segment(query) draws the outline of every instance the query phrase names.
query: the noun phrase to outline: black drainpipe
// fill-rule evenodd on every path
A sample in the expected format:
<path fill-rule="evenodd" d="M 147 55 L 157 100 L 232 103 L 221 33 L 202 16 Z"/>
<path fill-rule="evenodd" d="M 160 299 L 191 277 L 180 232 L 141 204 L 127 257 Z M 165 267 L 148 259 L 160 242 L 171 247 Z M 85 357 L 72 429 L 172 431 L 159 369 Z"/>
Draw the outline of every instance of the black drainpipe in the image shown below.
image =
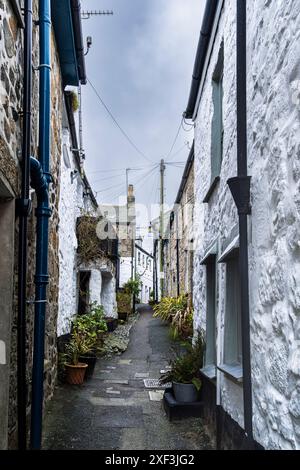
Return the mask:
<path fill-rule="evenodd" d="M 178 223 L 178 209 L 177 207 L 176 214 L 176 264 L 177 270 L 176 268 L 177 274 L 177 280 L 176 278 L 177 286 L 177 295 L 179 298 L 180 292 L 180 266 L 179 247 L 179 242 Z"/>
<path fill-rule="evenodd" d="M 18 307 L 17 330 L 17 392 L 18 424 L 18 448 L 22 450 L 26 449 L 27 432 L 26 419 L 27 394 L 26 373 L 26 298 L 27 276 L 27 243 L 28 219 L 31 209 L 31 202 L 29 198 L 29 189 L 31 135 L 31 101 L 32 79 L 32 0 L 25 0 L 24 7 L 24 18 L 25 22 L 24 39 L 24 67 L 23 90 L 23 126 L 22 149 L 22 160 L 21 167 L 22 171 L 21 190 L 21 196 L 17 203 L 17 212 L 19 216 L 19 233 L 18 256 Z"/>
<path fill-rule="evenodd" d="M 239 220 L 239 236 L 240 240 L 239 261 L 241 292 L 242 334 L 243 364 L 243 390 L 244 412 L 244 424 L 248 448 L 253 448 L 252 405 L 251 357 L 250 330 L 249 297 L 249 282 L 248 241 L 248 222 L 247 217 L 251 214 L 250 197 L 250 182 L 251 178 L 248 174 L 247 163 L 247 54 L 246 32 L 247 22 L 247 4 L 246 0 L 237 0 L 237 108 L 237 170 L 238 176 L 228 180 L 228 184 L 238 210 Z"/>

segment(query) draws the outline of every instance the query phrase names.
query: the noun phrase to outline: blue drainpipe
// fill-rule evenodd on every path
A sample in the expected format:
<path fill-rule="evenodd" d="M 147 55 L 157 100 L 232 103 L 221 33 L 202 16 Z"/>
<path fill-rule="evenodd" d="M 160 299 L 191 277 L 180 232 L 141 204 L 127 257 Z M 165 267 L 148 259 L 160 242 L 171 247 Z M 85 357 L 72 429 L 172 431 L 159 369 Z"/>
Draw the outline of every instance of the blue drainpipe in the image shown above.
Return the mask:
<path fill-rule="evenodd" d="M 42 436 L 44 361 L 45 318 L 47 299 L 47 286 L 49 281 L 48 270 L 48 254 L 49 220 L 51 213 L 49 202 L 48 190 L 51 177 L 49 172 L 50 154 L 50 95 L 51 91 L 50 84 L 51 57 L 50 44 L 51 20 L 50 0 L 39 0 L 39 37 L 40 55 L 39 102 L 39 162 L 31 158 L 31 176 L 32 184 L 36 189 L 38 205 L 36 211 L 37 222 L 36 235 L 35 311 L 34 328 L 34 344 L 32 378 L 31 432 L 31 449 L 40 449 Z"/>

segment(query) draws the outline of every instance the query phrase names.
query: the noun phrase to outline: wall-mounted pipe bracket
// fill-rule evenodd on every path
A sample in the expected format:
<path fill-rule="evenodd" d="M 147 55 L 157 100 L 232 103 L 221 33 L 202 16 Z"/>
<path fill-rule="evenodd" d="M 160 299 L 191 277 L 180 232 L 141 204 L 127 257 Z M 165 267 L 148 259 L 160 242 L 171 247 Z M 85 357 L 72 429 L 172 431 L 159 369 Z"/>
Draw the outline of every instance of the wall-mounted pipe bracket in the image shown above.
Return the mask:
<path fill-rule="evenodd" d="M 227 183 L 229 187 L 235 203 L 238 210 L 238 215 L 250 215 L 251 213 L 250 194 L 250 190 L 251 176 L 239 176 L 228 179 Z"/>
<path fill-rule="evenodd" d="M 31 213 L 32 209 L 32 203 L 31 199 L 26 199 L 18 198 L 20 199 L 16 199 L 16 215 L 19 216 L 21 215 L 26 216 L 28 217 Z"/>

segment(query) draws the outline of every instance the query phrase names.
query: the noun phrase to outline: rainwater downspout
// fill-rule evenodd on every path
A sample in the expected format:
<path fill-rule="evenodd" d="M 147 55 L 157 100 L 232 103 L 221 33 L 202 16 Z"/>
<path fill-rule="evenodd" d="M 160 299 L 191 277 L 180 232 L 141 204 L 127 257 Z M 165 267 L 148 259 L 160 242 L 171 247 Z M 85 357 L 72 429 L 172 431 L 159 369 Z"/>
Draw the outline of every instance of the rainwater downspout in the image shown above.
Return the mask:
<path fill-rule="evenodd" d="M 179 234 L 178 223 L 179 225 L 178 216 L 178 207 L 176 210 L 176 275 L 177 291 L 177 295 L 179 298 L 180 294 L 180 265 L 179 246 Z"/>
<path fill-rule="evenodd" d="M 24 18 L 25 22 L 24 39 L 24 68 L 23 91 L 23 126 L 22 149 L 22 160 L 21 167 L 22 171 L 21 192 L 21 196 L 17 203 L 17 213 L 19 217 L 19 234 L 18 257 L 18 307 L 17 330 L 17 393 L 18 437 L 18 446 L 19 450 L 25 450 L 27 438 L 26 414 L 27 402 L 26 363 L 26 299 L 27 277 L 27 247 L 28 219 L 31 209 L 31 201 L 29 197 L 30 182 L 29 184 L 30 164 L 31 134 L 31 114 L 32 106 L 31 102 L 32 84 L 32 0 L 25 0 L 24 7 Z"/>
<path fill-rule="evenodd" d="M 246 41 L 247 37 L 246 31 L 247 27 L 247 0 L 236 0 L 237 8 L 237 172 L 238 176 L 228 180 L 229 187 L 238 210 L 239 222 L 239 236 L 240 240 L 239 261 L 241 293 L 242 331 L 243 394 L 244 410 L 244 425 L 248 448 L 253 448 L 252 403 L 251 359 L 250 326 L 249 299 L 249 273 L 248 250 L 248 216 L 251 212 L 250 199 L 250 182 L 251 178 L 248 174 L 247 155 L 247 45 Z"/>
<path fill-rule="evenodd" d="M 40 449 L 42 436 L 43 397 L 44 367 L 45 318 L 47 299 L 47 286 L 49 281 L 48 270 L 48 254 L 49 220 L 51 213 L 48 191 L 51 176 L 49 172 L 50 158 L 50 82 L 51 58 L 50 43 L 51 19 L 50 0 L 39 0 L 39 30 L 40 62 L 39 69 L 40 73 L 39 88 L 39 162 L 32 161 L 32 184 L 36 186 L 38 205 L 36 211 L 37 222 L 36 237 L 35 308 L 34 333 L 34 341 L 32 385 L 31 426 L 31 449 Z"/>

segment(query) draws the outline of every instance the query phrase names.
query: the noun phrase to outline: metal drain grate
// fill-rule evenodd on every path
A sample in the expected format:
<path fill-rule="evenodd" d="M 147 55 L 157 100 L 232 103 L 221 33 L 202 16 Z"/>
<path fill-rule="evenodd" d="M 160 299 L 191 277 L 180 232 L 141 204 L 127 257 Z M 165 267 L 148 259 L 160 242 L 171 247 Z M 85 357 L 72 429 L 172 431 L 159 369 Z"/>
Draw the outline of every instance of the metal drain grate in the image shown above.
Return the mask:
<path fill-rule="evenodd" d="M 173 385 L 171 383 L 161 384 L 160 383 L 158 379 L 144 379 L 144 384 L 145 388 L 154 389 L 164 389 L 169 388 Z"/>

